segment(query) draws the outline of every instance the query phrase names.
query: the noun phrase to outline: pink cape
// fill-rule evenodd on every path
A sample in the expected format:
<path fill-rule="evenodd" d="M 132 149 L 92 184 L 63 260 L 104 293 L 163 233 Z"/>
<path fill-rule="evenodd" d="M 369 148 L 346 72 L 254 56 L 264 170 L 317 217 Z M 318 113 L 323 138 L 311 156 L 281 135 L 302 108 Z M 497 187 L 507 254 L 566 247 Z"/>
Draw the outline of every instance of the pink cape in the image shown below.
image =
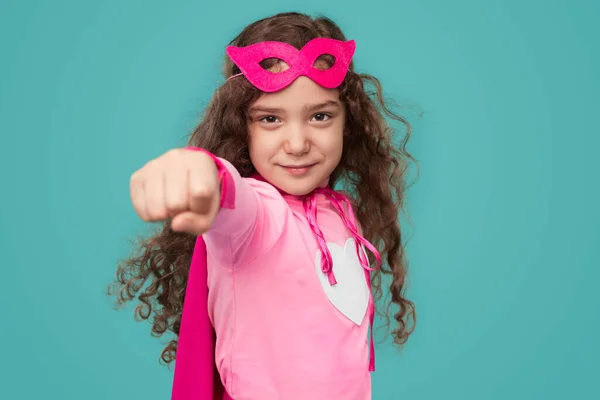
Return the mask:
<path fill-rule="evenodd" d="M 172 400 L 212 400 L 230 399 L 230 397 L 226 394 L 215 365 L 215 333 L 208 314 L 207 254 L 205 242 L 202 237 L 198 236 L 192 257 L 184 301 L 175 365 L 172 393 Z"/>

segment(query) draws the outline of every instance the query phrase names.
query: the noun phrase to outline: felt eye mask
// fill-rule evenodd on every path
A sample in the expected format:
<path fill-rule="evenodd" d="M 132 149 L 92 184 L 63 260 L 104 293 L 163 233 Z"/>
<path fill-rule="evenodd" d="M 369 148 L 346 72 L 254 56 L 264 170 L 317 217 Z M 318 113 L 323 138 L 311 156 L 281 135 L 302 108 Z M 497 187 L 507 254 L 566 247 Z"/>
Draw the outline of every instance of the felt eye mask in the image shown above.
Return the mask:
<path fill-rule="evenodd" d="M 355 50 L 356 45 L 354 40 L 343 41 L 327 38 L 316 38 L 309 41 L 300 51 L 288 43 L 278 42 L 261 42 L 244 47 L 228 46 L 226 50 L 228 55 L 252 84 L 259 89 L 265 92 L 274 92 L 285 88 L 300 76 L 306 76 L 325 88 L 336 88 L 343 82 Z M 290 67 L 286 70 L 281 72 L 272 72 L 264 69 L 259 63 L 268 58 L 276 58 L 282 60 Z M 314 67 L 315 62 L 321 55 L 330 55 L 335 58 L 335 62 L 329 69 L 323 70 Z"/>

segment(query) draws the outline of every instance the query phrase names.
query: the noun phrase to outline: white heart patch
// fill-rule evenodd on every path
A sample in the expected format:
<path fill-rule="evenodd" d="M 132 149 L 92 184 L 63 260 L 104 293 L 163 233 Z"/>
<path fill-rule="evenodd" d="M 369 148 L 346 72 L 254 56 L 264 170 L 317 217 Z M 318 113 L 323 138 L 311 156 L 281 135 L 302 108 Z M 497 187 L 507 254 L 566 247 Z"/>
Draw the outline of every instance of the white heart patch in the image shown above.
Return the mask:
<path fill-rule="evenodd" d="M 356 244 L 355 239 L 351 238 L 346 241 L 344 248 L 335 243 L 326 243 L 332 256 L 333 265 L 332 269 L 337 282 L 337 284 L 332 286 L 329 282 L 327 275 L 322 272 L 321 267 L 321 252 L 318 248 L 316 259 L 315 268 L 322 287 L 326 295 L 332 304 L 344 315 L 358 325 L 362 323 L 368 307 L 369 299 L 369 290 L 366 279 L 364 270 L 359 261 L 356 250 Z"/>

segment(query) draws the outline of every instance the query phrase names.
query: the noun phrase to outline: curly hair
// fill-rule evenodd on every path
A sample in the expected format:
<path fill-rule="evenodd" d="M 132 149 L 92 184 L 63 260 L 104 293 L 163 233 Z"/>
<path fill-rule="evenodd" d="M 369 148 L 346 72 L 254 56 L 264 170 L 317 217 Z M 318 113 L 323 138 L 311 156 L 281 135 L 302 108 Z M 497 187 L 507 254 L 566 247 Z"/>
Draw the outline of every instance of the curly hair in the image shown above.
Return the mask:
<path fill-rule="evenodd" d="M 356 214 L 364 235 L 378 250 L 382 257 L 382 267 L 372 273 L 371 284 L 376 305 L 382 297 L 383 274 L 390 277 L 389 294 L 391 298 L 384 313 L 377 305 L 377 313 L 386 317 L 389 326 L 389 306 L 394 304 L 398 307 L 394 315 L 397 325 L 392 332 L 393 342 L 402 347 L 415 328 L 416 320 L 415 305 L 405 297 L 408 266 L 397 213 L 404 211 L 407 172 L 410 161 L 415 161 L 405 148 L 412 130 L 407 120 L 392 112 L 384 101 L 380 82 L 371 75 L 355 73 L 353 62 L 340 88 L 340 99 L 346 107 L 346 116 L 342 159 L 330 178 L 331 185 L 340 185 L 351 194 Z M 152 335 L 158 337 L 170 330 L 175 336 L 162 351 L 160 358 L 166 365 L 175 359 L 187 279 L 196 236 L 175 232 L 170 227 L 170 221 L 165 221 L 158 232 L 148 238 L 140 238 L 133 255 L 119 263 L 115 280 L 108 288 L 109 295 L 117 295 L 117 304 L 121 305 L 137 297 L 139 303 L 134 312 L 136 319 L 147 320 L 152 316 Z M 248 108 L 262 93 L 241 76 L 225 83 L 216 90 L 199 124 L 190 135 L 188 144 L 203 148 L 231 162 L 243 177 L 250 177 L 255 171 L 250 159 L 247 141 Z M 282 13 L 255 22 L 246 27 L 230 44 L 244 46 L 263 41 L 279 41 L 288 43 L 299 49 L 312 39 L 318 37 L 346 40 L 340 28 L 327 17 L 314 18 L 300 13 Z M 397 149 L 392 142 L 393 130 L 386 120 L 386 116 L 404 124 L 406 134 Z M 225 56 L 224 73 L 226 79 L 241 72 L 230 59 Z M 267 69 L 275 60 L 264 60 L 262 66 Z M 329 63 L 333 61 L 331 56 L 324 56 L 324 60 Z"/>

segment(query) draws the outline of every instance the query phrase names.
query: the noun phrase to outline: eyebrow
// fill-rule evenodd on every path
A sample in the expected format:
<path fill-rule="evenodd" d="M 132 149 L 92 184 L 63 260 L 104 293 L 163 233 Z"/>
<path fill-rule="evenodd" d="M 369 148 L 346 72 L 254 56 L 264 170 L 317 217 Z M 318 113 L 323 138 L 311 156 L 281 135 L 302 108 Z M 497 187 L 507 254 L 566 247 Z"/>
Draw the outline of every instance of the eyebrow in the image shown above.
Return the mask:
<path fill-rule="evenodd" d="M 330 107 L 341 108 L 339 101 L 334 100 L 330 100 L 322 103 L 305 105 L 304 109 L 308 112 L 312 112 L 323 108 Z M 262 112 L 267 113 L 279 114 L 284 112 L 284 110 L 280 108 L 276 108 L 259 106 L 254 106 L 250 108 L 250 113 Z"/>

